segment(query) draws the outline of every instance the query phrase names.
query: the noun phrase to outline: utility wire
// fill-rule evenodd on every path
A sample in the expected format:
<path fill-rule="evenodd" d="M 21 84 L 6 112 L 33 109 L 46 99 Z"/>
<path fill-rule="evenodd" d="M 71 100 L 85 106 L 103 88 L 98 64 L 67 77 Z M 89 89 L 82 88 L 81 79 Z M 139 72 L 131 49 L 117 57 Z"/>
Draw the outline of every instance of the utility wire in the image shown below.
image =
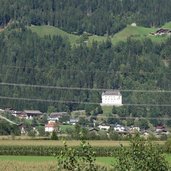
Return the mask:
<path fill-rule="evenodd" d="M 108 91 L 112 91 L 115 89 L 95 88 L 91 88 L 75 87 L 71 87 L 55 86 L 40 85 L 28 84 L 20 84 L 14 83 L 0 82 L 0 86 L 8 86 L 23 87 L 39 88 L 49 89 L 53 89 L 68 90 L 72 90 L 93 91 L 105 91 L 110 90 Z M 144 92 L 151 93 L 171 93 L 171 90 L 156 90 L 158 89 L 154 90 L 143 90 L 127 89 L 118 89 L 119 91 L 124 92 L 133 92 L 146 93 Z"/>
<path fill-rule="evenodd" d="M 98 105 L 101 103 L 93 102 L 77 101 L 69 100 L 71 101 L 59 100 L 43 99 L 26 98 L 10 97 L 4 96 L 0 96 L 0 99 L 16 100 L 27 101 L 32 101 L 41 102 L 56 103 L 65 103 L 80 104 L 87 104 Z M 151 107 L 149 106 L 153 107 L 151 106 L 156 107 L 171 107 L 171 104 L 125 104 L 127 103 L 123 104 L 123 106 L 146 106 Z"/>
<path fill-rule="evenodd" d="M 98 69 L 92 71 L 77 69 L 66 69 L 58 68 L 54 68 L 55 71 L 63 71 L 61 72 L 66 71 L 64 72 L 71 71 L 79 72 L 92 73 L 138 73 L 140 72 L 135 72 L 129 71 L 123 72 L 119 70 L 110 71 L 106 71 Z M 25 69 L 25 68 L 33 70 L 38 70 L 38 68 L 31 67 L 27 66 L 22 66 L 6 65 L 2 65 L 1 67 L 5 66 L 7 69 L 7 67 L 10 68 L 18 68 Z M 143 71 L 143 73 L 149 73 L 147 74 L 157 75 L 161 73 L 154 73 L 147 71 Z M 165 75 L 171 75 L 171 73 L 162 73 Z"/>
<path fill-rule="evenodd" d="M 140 117 L 142 116 L 137 117 L 133 117 L 129 116 L 125 117 L 117 116 L 103 116 L 97 115 L 97 118 L 108 119 L 108 118 L 115 119 L 133 119 L 144 120 L 148 119 L 149 120 L 154 120 L 152 119 L 156 120 L 154 119 L 159 120 L 171 120 L 171 116 L 170 118 L 168 117 L 161 117 L 163 118 L 157 117 Z M 89 118 L 86 116 L 79 116 L 79 118 Z M 90 116 L 90 118 L 94 118 L 96 116 Z"/>

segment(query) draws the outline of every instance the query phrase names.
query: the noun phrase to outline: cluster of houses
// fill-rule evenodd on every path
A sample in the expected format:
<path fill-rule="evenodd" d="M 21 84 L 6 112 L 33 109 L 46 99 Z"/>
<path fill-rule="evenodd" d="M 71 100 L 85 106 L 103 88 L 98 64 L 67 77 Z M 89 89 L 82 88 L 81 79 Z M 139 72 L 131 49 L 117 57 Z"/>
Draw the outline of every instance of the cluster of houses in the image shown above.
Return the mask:
<path fill-rule="evenodd" d="M 152 134 L 157 136 L 158 135 L 165 135 L 163 134 L 168 135 L 169 133 L 169 132 L 164 125 L 159 125 L 155 127 L 153 131 L 146 130 L 142 129 L 139 128 L 141 127 L 135 126 L 125 126 L 118 124 L 106 125 L 102 124 L 98 126 L 98 130 L 102 130 L 106 131 L 113 130 L 119 134 L 123 134 L 124 135 L 129 134 L 140 133 L 141 135 L 148 136 L 150 132 L 151 134 L 152 132 Z"/>
<path fill-rule="evenodd" d="M 1 112 L 7 112 L 16 117 L 22 120 L 23 119 L 32 120 L 34 118 L 38 119 L 43 117 L 44 113 L 43 113 L 38 110 L 31 110 L 17 111 L 10 108 L 8 108 L 4 110 L 2 109 L 1 108 Z M 44 125 L 45 127 L 45 132 L 49 132 L 50 133 L 56 130 L 57 131 L 58 126 L 59 128 L 59 122 L 60 118 L 61 118 L 68 115 L 68 113 L 66 112 L 54 112 L 50 114 L 47 119 L 48 121 L 48 123 Z M 78 119 L 74 119 L 72 118 L 67 121 L 67 124 L 75 125 L 79 120 Z M 24 127 L 21 127 L 21 132 L 24 133 L 25 131 L 24 132 Z"/>
<path fill-rule="evenodd" d="M 36 118 L 39 117 L 43 116 L 43 113 L 38 110 L 30 110 L 18 111 L 11 109 L 5 109 L 5 112 L 11 113 L 12 115 L 21 119 L 33 119 L 35 116 Z"/>
<path fill-rule="evenodd" d="M 109 90 L 104 92 L 103 92 L 101 97 L 102 101 L 100 105 L 103 106 L 121 106 L 123 105 L 122 100 L 122 96 L 119 90 Z M 49 115 L 48 116 L 47 121 L 48 119 L 48 123 L 44 125 L 45 127 L 45 132 L 53 133 L 51 132 L 56 131 L 57 131 L 59 127 L 59 124 L 62 118 L 69 116 L 67 112 L 54 112 Z M 141 131 L 139 127 L 132 126 L 130 127 L 126 127 L 122 125 L 117 124 L 113 125 L 98 124 L 98 126 L 92 128 L 94 129 L 94 128 L 99 131 L 100 130 L 110 131 L 108 130 L 111 129 L 119 133 L 124 134 L 130 133 L 139 132 Z M 32 110 L 16 111 L 11 109 L 7 109 L 4 111 L 9 112 L 12 114 L 12 115 L 21 119 L 25 119 L 42 118 L 44 114 L 38 110 Z M 78 118 L 74 118 L 68 117 L 69 118 L 65 121 L 65 125 L 66 124 L 74 125 L 79 122 L 79 120 Z M 167 132 L 164 126 L 157 126 L 155 132 L 158 133 L 163 133 Z M 61 124 L 64 124 L 64 122 L 61 122 Z"/>
<path fill-rule="evenodd" d="M 126 127 L 122 125 L 118 124 L 112 125 L 102 125 L 104 124 L 100 125 L 97 127 L 101 130 L 109 131 L 109 129 L 113 129 L 115 131 L 119 133 L 127 134 L 128 133 L 140 132 L 140 128 L 138 127 L 130 126 L 132 127 Z"/>
<path fill-rule="evenodd" d="M 54 131 L 57 131 L 57 129 L 59 126 L 59 122 L 60 118 L 67 116 L 69 114 L 66 112 L 54 112 L 50 114 L 48 118 L 48 122 L 49 123 L 45 124 L 45 132 L 49 132 L 50 133 Z M 79 120 L 77 119 L 70 118 L 65 124 L 76 125 L 77 122 L 78 124 Z"/>

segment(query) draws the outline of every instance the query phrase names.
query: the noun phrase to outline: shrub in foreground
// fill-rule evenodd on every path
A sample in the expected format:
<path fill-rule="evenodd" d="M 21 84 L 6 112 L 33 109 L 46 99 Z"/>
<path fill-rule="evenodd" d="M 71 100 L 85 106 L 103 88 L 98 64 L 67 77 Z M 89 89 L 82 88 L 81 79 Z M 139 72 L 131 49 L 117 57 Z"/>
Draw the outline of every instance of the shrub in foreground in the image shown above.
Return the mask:
<path fill-rule="evenodd" d="M 170 169 L 168 164 L 163 155 L 163 152 L 155 145 L 148 141 L 144 141 L 138 136 L 136 136 L 131 142 L 129 149 L 122 146 L 120 148 L 117 155 L 117 165 L 115 166 L 115 170 L 118 171 L 169 171 Z"/>
<path fill-rule="evenodd" d="M 95 157 L 95 153 L 92 149 L 92 147 L 83 140 L 82 139 L 80 146 L 80 150 L 78 151 L 75 149 L 71 147 L 68 147 L 65 142 L 64 145 L 64 149 L 63 149 L 58 157 L 58 170 L 61 171 L 65 170 L 68 171 L 68 170 L 73 171 L 97 171 L 97 166 L 95 163 L 96 159 Z"/>

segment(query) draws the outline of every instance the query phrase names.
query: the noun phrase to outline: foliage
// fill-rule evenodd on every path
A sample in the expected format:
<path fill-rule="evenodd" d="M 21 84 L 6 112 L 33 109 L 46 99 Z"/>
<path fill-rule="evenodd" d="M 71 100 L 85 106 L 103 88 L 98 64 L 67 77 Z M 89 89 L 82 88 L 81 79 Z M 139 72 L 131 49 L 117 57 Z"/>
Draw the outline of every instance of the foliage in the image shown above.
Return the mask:
<path fill-rule="evenodd" d="M 103 114 L 103 110 L 101 106 L 99 106 L 101 105 L 97 106 L 93 112 L 94 117 L 95 116 L 99 114 Z"/>
<path fill-rule="evenodd" d="M 36 131 L 33 129 L 32 129 L 28 131 L 28 136 L 29 136 L 33 138 L 36 136 Z"/>
<path fill-rule="evenodd" d="M 124 171 L 128 170 L 135 171 L 169 171 L 170 169 L 168 164 L 165 159 L 163 155 L 163 152 L 155 145 L 150 142 L 146 141 L 144 141 L 138 136 L 136 136 L 135 139 L 132 140 L 130 145 L 129 148 L 124 148 L 126 147 L 121 146 L 117 156 L 118 162 L 116 166 L 116 171 Z"/>
<path fill-rule="evenodd" d="M 63 169 L 67 170 L 76 171 L 96 171 L 97 169 L 97 167 L 95 163 L 95 154 L 92 150 L 91 146 L 88 144 L 83 140 L 82 139 L 80 146 L 79 154 L 74 148 L 72 148 L 67 146 L 65 142 L 64 143 L 64 149 L 65 150 L 61 151 L 61 155 L 58 158 L 58 170 L 63 170 Z"/>
<path fill-rule="evenodd" d="M 13 125 L 4 120 L 1 120 L 0 118 L 0 135 L 20 135 L 20 133 L 21 135 L 19 126 L 15 125 Z"/>
<path fill-rule="evenodd" d="M 51 136 L 51 140 L 58 140 L 58 138 L 57 133 L 54 129 Z"/>
<path fill-rule="evenodd" d="M 37 127 L 36 128 L 37 132 L 38 130 L 38 135 L 41 136 L 45 136 L 45 127 L 43 126 L 39 126 Z"/>
<path fill-rule="evenodd" d="M 47 113 L 50 114 L 53 112 L 56 112 L 58 110 L 53 106 L 48 106 Z"/>
<path fill-rule="evenodd" d="M 168 138 L 166 142 L 165 141 L 164 149 L 167 153 L 171 153 L 171 138 Z"/>
<path fill-rule="evenodd" d="M 63 147 L 61 146 L 51 146 L 45 145 L 47 146 L 39 145 L 4 145 L 0 145 L 0 155 L 16 155 L 23 156 L 21 155 L 27 156 L 31 155 L 36 156 L 59 156 L 61 155 L 61 151 L 63 151 Z M 101 157 L 114 156 L 116 153 L 118 149 L 118 147 L 107 147 L 109 146 L 103 147 L 105 146 L 101 146 L 97 147 L 91 147 L 91 150 L 96 153 L 96 157 Z M 78 154 L 82 154 L 82 149 L 79 147 L 71 147 L 71 149 L 78 152 Z M 47 139 L 47 143 L 48 145 L 48 141 Z M 84 157 L 84 154 L 83 155 Z"/>
<path fill-rule="evenodd" d="M 71 33 L 78 34 L 82 34 L 86 32 L 99 35 L 109 35 L 114 34 L 119 31 L 123 29 L 127 25 L 135 22 L 141 25 L 154 27 L 155 26 L 159 26 L 164 23 L 171 20 L 170 8 L 171 8 L 171 0 L 154 0 L 150 1 L 144 0 L 140 1 L 138 0 L 117 0 L 113 1 L 109 0 L 89 0 L 85 1 L 75 0 L 74 3 L 72 1 L 54 0 L 35 1 L 19 0 L 18 1 L 12 0 L 9 2 L 5 0 L 1 0 L 0 3 L 1 8 L 0 15 L 0 26 L 6 26 L 10 22 L 15 21 L 19 21 L 26 25 L 49 25 L 61 28 L 66 31 Z M 27 9 L 27 13 L 23 12 Z"/>
<path fill-rule="evenodd" d="M 76 150 L 72 148 L 68 148 L 68 147 L 64 141 L 64 149 L 60 152 L 60 156 L 58 156 L 58 170 L 72 170 L 70 171 L 78 170 L 79 166 L 78 155 Z"/>

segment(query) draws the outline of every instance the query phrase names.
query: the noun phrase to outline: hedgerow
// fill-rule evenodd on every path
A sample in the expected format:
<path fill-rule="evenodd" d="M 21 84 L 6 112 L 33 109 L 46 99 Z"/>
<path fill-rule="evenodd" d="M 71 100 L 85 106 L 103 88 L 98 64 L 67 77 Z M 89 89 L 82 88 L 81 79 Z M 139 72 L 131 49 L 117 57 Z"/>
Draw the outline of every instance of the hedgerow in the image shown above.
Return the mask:
<path fill-rule="evenodd" d="M 27 146 L 17 145 L 11 146 L 13 145 L 1 145 L 0 148 L 0 155 L 21 155 L 30 156 L 58 156 L 63 149 L 63 147 L 61 146 L 37 146 L 31 145 Z M 118 151 L 118 147 L 106 147 L 102 146 L 104 147 L 92 147 L 92 149 L 95 153 L 95 155 L 100 157 L 115 156 L 116 152 Z M 80 152 L 80 156 L 83 155 L 80 147 L 71 147 L 79 152 Z"/>

